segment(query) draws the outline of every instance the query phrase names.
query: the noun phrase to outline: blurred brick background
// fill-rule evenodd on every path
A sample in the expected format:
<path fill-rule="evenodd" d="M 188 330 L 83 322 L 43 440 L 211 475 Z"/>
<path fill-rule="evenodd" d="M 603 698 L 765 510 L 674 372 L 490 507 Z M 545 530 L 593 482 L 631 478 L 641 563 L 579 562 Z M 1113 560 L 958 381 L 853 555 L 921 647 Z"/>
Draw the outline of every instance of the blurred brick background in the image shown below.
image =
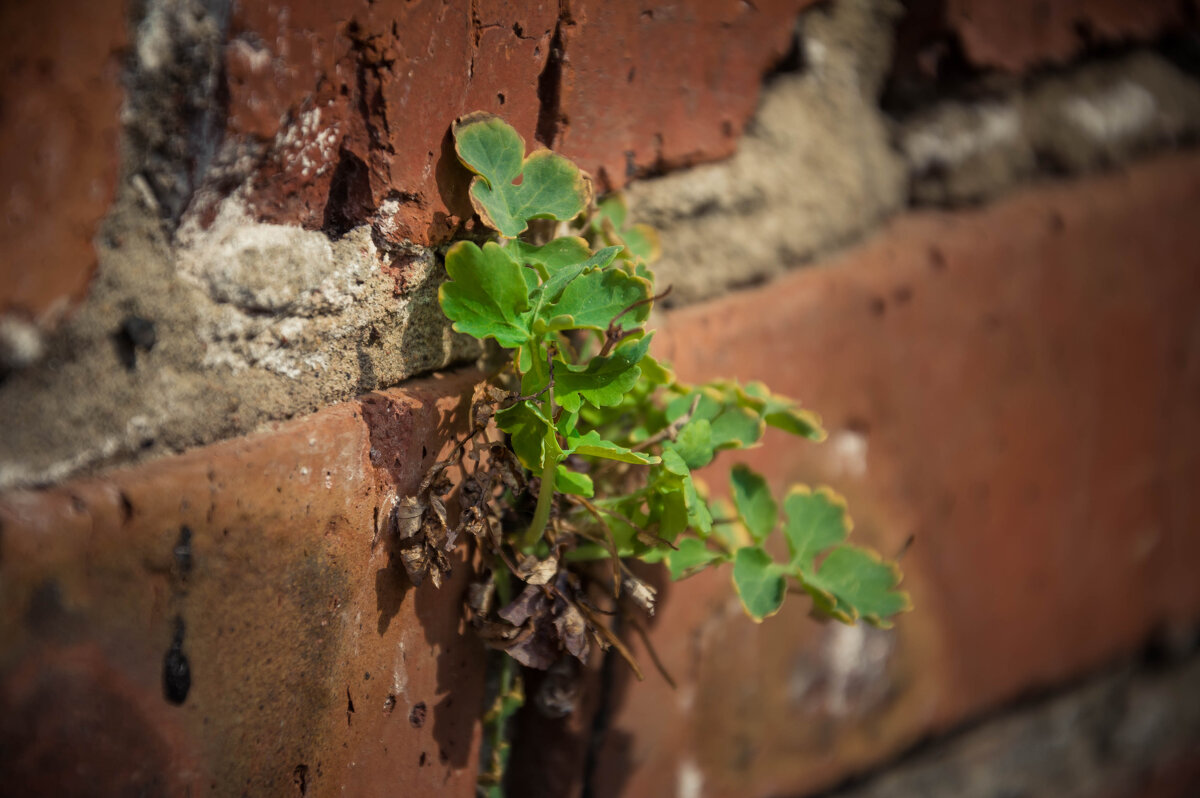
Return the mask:
<path fill-rule="evenodd" d="M 636 214 L 663 232 L 660 282 L 675 287 L 655 344 L 684 377 L 762 379 L 822 414 L 832 435 L 819 447 L 772 439 L 746 459 L 776 483 L 826 482 L 847 496 L 858 534 L 885 552 L 900 552 L 916 608 L 889 632 L 812 622 L 799 596 L 762 627 L 744 618 L 722 572 L 670 585 L 648 633 L 678 687 L 606 662 L 574 718 L 520 717 L 512 794 L 616 796 L 1188 796 L 1200 785 L 1200 154 L 1200 48 L 1194 2 L 848 0 L 639 4 L 620 2 L 53 2 L 0 7 L 0 628 L 0 783 L 18 795 L 473 795 L 484 681 L 483 649 L 458 619 L 468 564 L 442 589 L 412 587 L 378 532 L 379 521 L 462 427 L 478 349 L 448 329 L 437 308 L 438 246 L 472 228 L 447 132 L 452 118 L 477 108 L 505 115 L 527 138 L 573 156 L 607 188 L 626 188 Z"/>

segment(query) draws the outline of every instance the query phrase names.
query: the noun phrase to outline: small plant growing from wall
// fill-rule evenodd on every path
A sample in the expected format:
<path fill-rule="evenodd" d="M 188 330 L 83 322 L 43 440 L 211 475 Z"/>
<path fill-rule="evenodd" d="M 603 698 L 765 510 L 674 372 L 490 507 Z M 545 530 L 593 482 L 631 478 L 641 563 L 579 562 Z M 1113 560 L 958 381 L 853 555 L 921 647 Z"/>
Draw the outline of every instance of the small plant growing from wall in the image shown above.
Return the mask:
<path fill-rule="evenodd" d="M 614 650 L 642 675 L 614 627 L 625 612 L 654 612 L 655 590 L 628 567 L 631 561 L 664 564 L 674 580 L 726 563 L 746 613 L 757 622 L 777 613 L 791 587 L 810 595 L 815 613 L 850 624 L 860 620 L 882 627 L 910 606 L 897 567 L 870 550 L 846 542 L 852 526 L 843 500 L 830 489 L 795 485 L 777 500 L 763 477 L 740 463 L 728 472 L 732 503 L 713 503 L 695 473 L 723 452 L 753 448 L 769 426 L 815 442 L 826 436 L 816 416 L 760 384 L 721 380 L 699 385 L 685 384 L 650 353 L 653 333 L 645 327 L 657 296 L 651 265 L 659 250 L 653 229 L 630 223 L 619 195 L 595 203 L 590 179 L 571 161 L 544 148 L 527 155 L 520 134 L 496 116 L 476 112 L 454 122 L 457 156 L 474 175 L 469 191 L 473 208 L 494 235 L 481 243 L 460 240 L 445 253 L 449 279 L 440 290 L 440 304 L 457 331 L 496 343 L 513 354 L 492 379 L 476 388 L 469 432 L 446 459 L 430 468 L 417 495 L 403 500 L 396 512 L 402 559 L 413 582 L 441 582 L 449 550 L 465 537 L 478 551 L 483 570 L 470 589 L 467 614 L 483 641 L 511 657 L 499 671 L 496 701 L 486 719 L 484 784 L 497 795 L 506 757 L 504 722 L 521 703 L 520 680 L 512 661 L 543 670 L 572 657 L 585 662 L 594 648 Z M 458 522 L 451 526 L 445 501 L 457 487 Z"/>

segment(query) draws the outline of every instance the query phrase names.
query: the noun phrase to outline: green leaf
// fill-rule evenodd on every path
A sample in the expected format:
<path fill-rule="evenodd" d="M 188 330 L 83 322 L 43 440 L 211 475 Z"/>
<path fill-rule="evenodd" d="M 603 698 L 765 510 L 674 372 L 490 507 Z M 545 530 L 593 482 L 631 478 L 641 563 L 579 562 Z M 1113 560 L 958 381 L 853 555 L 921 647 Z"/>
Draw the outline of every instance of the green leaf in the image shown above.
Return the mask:
<path fill-rule="evenodd" d="M 470 242 L 461 241 L 447 251 L 446 268 L 451 281 L 442 284 L 439 290 L 439 300 L 444 312 L 454 323 L 454 329 L 480 339 L 495 338 L 500 345 L 509 348 L 517 347 L 528 340 L 530 333 L 523 315 L 530 307 L 522 267 L 514 262 L 503 249 L 493 242 L 485 243 L 482 249 Z"/>
<path fill-rule="evenodd" d="M 670 449 L 678 453 L 690 470 L 700 468 L 711 462 L 714 456 L 711 425 L 709 421 L 701 418 L 691 420 L 680 429 L 675 441 L 664 446 L 664 450 Z"/>
<path fill-rule="evenodd" d="M 566 236 L 552 240 L 541 247 L 515 239 L 507 242 L 506 246 L 517 263 L 533 265 L 542 278 L 546 279 L 561 268 L 585 261 L 591 256 L 591 251 L 585 239 L 575 236 Z"/>
<path fill-rule="evenodd" d="M 622 270 L 613 268 L 587 274 L 569 284 L 549 312 L 571 318 L 570 326 L 561 329 L 592 329 L 604 331 L 618 314 L 637 303 L 650 299 L 653 295 L 651 284 L 645 279 L 631 275 Z M 648 318 L 652 303 L 647 302 L 625 313 L 618 323 L 624 329 L 642 324 Z"/>
<path fill-rule="evenodd" d="M 794 406 L 764 413 L 763 418 L 766 424 L 792 434 L 818 442 L 825 440 L 827 434 L 823 427 L 819 416 L 815 413 Z"/>
<path fill-rule="evenodd" d="M 580 263 L 561 266 L 540 286 L 530 294 L 529 301 L 537 307 L 540 315 L 550 316 L 562 312 L 557 310 L 552 310 L 544 314 L 540 313 L 542 304 L 552 304 L 558 302 L 570 284 L 585 273 L 603 268 L 611 263 L 617 252 L 617 247 L 609 247 L 599 251 Z"/>
<path fill-rule="evenodd" d="M 547 218 L 563 221 L 572 219 L 587 207 L 592 197 L 591 180 L 570 160 L 544 149 L 537 150 L 525 158 L 525 142 L 511 126 L 491 114 L 476 112 L 456 120 L 453 126 L 456 150 L 461 161 L 478 176 L 472 180 L 469 192 L 473 206 L 484 222 L 508 238 L 514 238 L 526 229 L 528 219 Z"/>
<path fill-rule="evenodd" d="M 620 403 L 626 393 L 633 387 L 641 373 L 637 365 L 648 349 L 651 336 L 646 336 L 638 340 L 625 343 L 617 347 L 608 357 L 594 357 L 584 366 L 574 366 L 558 361 L 555 368 L 555 400 L 568 411 L 578 410 L 583 399 L 597 406 L 615 405 Z"/>
<path fill-rule="evenodd" d="M 743 464 L 736 464 L 731 471 L 731 487 L 737 512 L 756 543 L 761 543 L 774 528 L 777 522 L 778 507 L 764 478 Z"/>
<path fill-rule="evenodd" d="M 752 447 L 762 436 L 764 429 L 764 422 L 755 414 L 744 408 L 734 405 L 728 405 L 712 420 L 713 444 L 715 448 L 734 448 L 743 449 Z"/>
<path fill-rule="evenodd" d="M 560 463 L 556 468 L 555 488 L 558 492 L 589 497 L 594 496 L 594 487 L 592 479 L 586 474 L 570 470 Z"/>
<path fill-rule="evenodd" d="M 602 438 L 596 430 L 590 430 L 583 436 L 570 436 L 567 441 L 568 445 L 566 452 L 636 464 L 650 465 L 660 463 L 659 457 L 641 452 L 636 452 L 612 442 Z"/>
<path fill-rule="evenodd" d="M 690 527 L 703 537 L 707 537 L 712 532 L 713 520 L 706 501 L 700 494 L 694 480 L 690 475 L 684 478 L 684 494 L 687 506 Z"/>
<path fill-rule="evenodd" d="M 648 502 L 651 510 L 649 521 L 659 523 L 658 536 L 673 542 L 689 525 L 686 497 L 683 490 L 677 489 L 652 493 Z"/>
<path fill-rule="evenodd" d="M 510 435 L 511 447 L 524 467 L 539 474 L 543 468 L 546 454 L 545 450 L 547 441 L 553 436 L 546 435 L 551 424 L 541 411 L 528 402 L 519 402 L 511 407 L 498 411 L 495 416 L 498 427 Z M 555 443 L 555 450 L 549 453 L 558 460 L 562 460 L 564 453 Z"/>
<path fill-rule="evenodd" d="M 662 452 L 662 458 L 663 466 L 669 471 L 680 476 L 690 476 L 690 470 L 680 454 L 674 448 L 665 448 Z"/>
<path fill-rule="evenodd" d="M 747 613 L 756 623 L 776 613 L 781 607 L 786 594 L 786 582 L 783 569 L 775 563 L 766 551 L 756 546 L 747 546 L 738 550 L 734 558 L 733 583 Z"/>
<path fill-rule="evenodd" d="M 911 602 L 907 592 L 895 590 L 902 578 L 896 564 L 883 562 L 877 553 L 867 549 L 849 546 L 840 546 L 829 553 L 814 576 L 806 577 L 806 587 L 813 595 L 816 605 L 834 617 L 848 623 L 860 618 L 874 625 L 886 628 L 891 626 L 891 617 L 911 609 Z"/>
<path fill-rule="evenodd" d="M 786 432 L 819 442 L 828 437 L 817 414 L 800 408 L 796 402 L 783 396 L 772 394 L 763 383 L 755 381 L 737 389 L 739 403 L 759 413 L 767 425 L 778 428 Z"/>
<path fill-rule="evenodd" d="M 800 568 L 806 575 L 812 572 L 814 559 L 825 550 L 844 541 L 854 526 L 846 513 L 845 500 L 829 488 L 823 487 L 814 492 L 808 486 L 796 485 L 789 490 L 784 502 L 786 521 L 784 529 L 792 564 Z"/>
<path fill-rule="evenodd" d="M 592 229 L 603 237 L 607 243 L 623 243 L 631 256 L 645 262 L 652 262 L 660 256 L 661 248 L 657 233 L 652 227 L 642 224 L 626 226 L 627 216 L 627 205 L 623 196 L 619 192 L 608 196 L 597 205 L 597 213 L 591 223 Z"/>
<path fill-rule="evenodd" d="M 689 537 L 683 539 L 676 550 L 669 550 L 665 558 L 669 568 L 672 580 L 677 581 L 691 575 L 706 566 L 725 559 L 723 555 L 708 548 L 703 541 L 696 538 Z"/>
<path fill-rule="evenodd" d="M 660 361 L 647 354 L 639 364 L 645 379 L 649 384 L 656 386 L 669 386 L 675 383 L 676 377 L 669 364 Z"/>

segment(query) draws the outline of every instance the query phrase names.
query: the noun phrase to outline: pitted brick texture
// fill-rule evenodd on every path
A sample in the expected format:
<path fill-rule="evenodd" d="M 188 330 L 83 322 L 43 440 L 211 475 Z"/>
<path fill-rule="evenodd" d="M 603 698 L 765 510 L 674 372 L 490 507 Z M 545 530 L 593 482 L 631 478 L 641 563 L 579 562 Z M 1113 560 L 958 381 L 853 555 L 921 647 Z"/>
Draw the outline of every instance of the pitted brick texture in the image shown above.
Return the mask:
<path fill-rule="evenodd" d="M 859 538 L 893 555 L 915 536 L 902 562 L 915 607 L 890 633 L 813 623 L 804 596 L 790 596 L 781 614 L 756 627 L 743 615 L 724 574 L 707 574 L 670 586 L 652 625 L 656 650 L 680 685 L 675 691 L 657 677 L 621 683 L 595 770 L 594 795 L 659 796 L 699 784 L 705 796 L 797 795 L 832 783 L 917 741 L 1035 688 L 1059 684 L 1139 647 L 1157 628 L 1200 620 L 1200 585 L 1191 572 L 1200 555 L 1195 485 L 1200 483 L 1200 355 L 1195 328 L 1200 299 L 1200 232 L 1192 221 L 1200 194 L 1200 158 L 1172 157 L 1110 177 L 1023 193 L 983 211 L 907 216 L 828 266 L 792 273 L 769 285 L 664 316 L 655 344 L 684 379 L 759 378 L 824 415 L 831 438 L 820 446 L 772 438 L 745 458 L 781 488 L 792 481 L 827 483 L 846 495 Z"/>
<path fill-rule="evenodd" d="M 446 442 L 466 424 L 460 401 L 478 375 L 460 373 L 335 407 L 267 432 L 41 492 L 11 492 L 0 498 L 0 742 L 0 767 L 6 790 L 19 795 L 113 794 L 133 787 L 169 795 L 382 795 L 396 792 L 473 796 L 479 717 L 483 698 L 483 651 L 474 637 L 460 635 L 460 606 L 467 570 L 458 558 L 454 577 L 442 589 L 412 588 L 382 528 L 398 494 L 411 493 Z M 426 722 L 414 726 L 409 717 L 417 705 L 429 708 Z"/>

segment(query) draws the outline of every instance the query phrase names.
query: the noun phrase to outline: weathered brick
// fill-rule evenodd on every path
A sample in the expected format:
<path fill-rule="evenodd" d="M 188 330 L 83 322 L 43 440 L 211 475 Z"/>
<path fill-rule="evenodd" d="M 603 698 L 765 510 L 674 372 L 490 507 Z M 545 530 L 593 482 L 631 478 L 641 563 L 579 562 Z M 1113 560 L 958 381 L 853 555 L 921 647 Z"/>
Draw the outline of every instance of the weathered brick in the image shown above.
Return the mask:
<path fill-rule="evenodd" d="M 460 607 L 467 569 L 460 566 L 444 588 L 413 588 L 377 528 L 397 495 L 410 494 L 449 438 L 466 423 L 460 400 L 477 375 L 460 372 L 335 407 L 259 434 L 39 492 L 12 492 L 0 498 L 0 761 L 6 789 L 22 795 L 113 794 L 137 785 L 154 794 L 373 795 L 402 792 L 472 795 L 483 686 L 483 652 L 474 637 L 460 635 Z"/>
<path fill-rule="evenodd" d="M 780 486 L 792 481 L 827 482 L 847 496 L 859 537 L 894 555 L 915 535 L 903 563 L 916 609 L 888 633 L 812 623 L 804 599 L 795 596 L 780 615 L 756 627 L 743 616 L 722 572 L 672 585 L 653 624 L 656 649 L 681 685 L 674 692 L 653 675 L 643 684 L 619 683 L 593 786 L 597 795 L 778 795 L 811 790 L 1033 688 L 1055 684 L 1137 646 L 1160 625 L 1200 619 L 1200 586 L 1191 568 L 1200 558 L 1200 509 L 1194 494 L 1200 479 L 1200 375 L 1195 324 L 1200 301 L 1199 156 L 1182 154 L 1102 178 L 1028 191 L 990 208 L 959 214 L 916 214 L 898 219 L 881 234 L 827 266 L 795 272 L 764 287 L 666 315 L 656 342 L 686 380 L 728 375 L 763 380 L 824 414 L 832 437 L 820 447 L 772 439 L 746 459 Z"/>
<path fill-rule="evenodd" d="M 1184 27 L 1191 3 L 1172 0 L 1141 0 L 1135 3 L 1107 0 L 1011 0 L 1002 4 L 981 0 L 949 0 L 945 2 L 922 1 L 909 4 L 909 21 L 901 30 L 903 57 L 914 68 L 921 61 L 930 70 L 939 58 L 950 54 L 943 40 L 948 33 L 956 37 L 969 64 L 1019 73 L 1047 63 L 1064 64 L 1091 46 L 1152 41 L 1166 31 Z"/>
<path fill-rule="evenodd" d="M 733 5 L 710 2 L 648 8 L 600 2 L 559 6 L 552 3 L 402 3 L 397 0 L 356 8 L 320 2 L 291 3 L 285 12 L 262 4 L 237 7 L 225 58 L 230 77 L 229 133 L 266 143 L 266 157 L 255 171 L 247 201 L 258 219 L 316 227 L 362 223 L 383 205 L 398 238 L 425 243 L 443 241 L 471 212 L 462 195 L 463 174 L 448 137 L 450 121 L 471 110 L 500 113 L 523 134 L 529 146 L 550 145 L 576 160 L 607 186 L 622 186 L 636 174 L 729 156 L 756 105 L 761 78 L 788 52 L 797 13 L 812 0 L 772 0 L 766 3 Z"/>
<path fill-rule="evenodd" d="M 67 0 L 50 4 L 6 3 L 0 11 L 0 103 L 4 108 L 0 134 L 0 250 L 0 313 L 16 311 L 33 318 L 64 309 L 65 301 L 81 298 L 97 261 L 90 242 L 113 196 L 117 170 L 117 141 L 121 100 L 120 60 L 126 44 L 125 13 L 122 3 Z"/>

